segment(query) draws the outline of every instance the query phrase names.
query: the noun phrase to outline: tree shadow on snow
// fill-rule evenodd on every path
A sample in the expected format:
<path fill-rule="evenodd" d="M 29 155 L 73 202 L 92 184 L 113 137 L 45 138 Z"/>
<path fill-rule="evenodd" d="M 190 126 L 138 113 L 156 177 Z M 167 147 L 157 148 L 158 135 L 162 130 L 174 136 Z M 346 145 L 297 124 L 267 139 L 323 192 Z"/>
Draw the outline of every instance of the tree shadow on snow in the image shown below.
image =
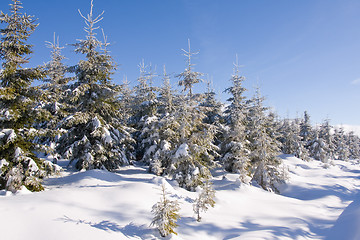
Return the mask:
<path fill-rule="evenodd" d="M 287 186 L 287 187 L 282 193 L 281 191 L 281 195 L 301 200 L 313 200 L 323 198 L 329 196 L 334 196 L 338 197 L 344 201 L 346 201 L 354 199 L 354 196 L 359 192 L 357 191 L 353 191 L 341 185 L 337 184 L 331 186 L 325 185 L 324 186 L 312 184 L 313 188 L 312 189 L 311 184 L 307 185 L 309 186 L 304 187 L 292 185 Z"/>
<path fill-rule="evenodd" d="M 139 237 L 142 239 L 149 239 L 154 238 L 153 231 L 153 229 L 151 229 L 144 225 L 135 225 L 135 224 L 131 222 L 125 226 L 121 226 L 117 223 L 106 220 L 104 220 L 100 222 L 94 222 L 78 219 L 73 219 L 65 215 L 61 218 L 55 220 L 58 221 L 62 221 L 65 223 L 83 224 L 86 225 L 108 232 L 120 232 L 126 236 L 129 237 Z"/>
<path fill-rule="evenodd" d="M 104 220 L 100 222 L 96 223 L 91 222 L 89 221 L 78 219 L 73 219 L 65 215 L 61 218 L 55 220 L 59 221 L 63 221 L 65 223 L 73 223 L 78 225 L 79 224 L 89 225 L 89 226 L 105 231 L 109 231 L 118 232 L 122 230 L 122 228 L 116 223 L 110 221 Z"/>
<path fill-rule="evenodd" d="M 121 230 L 124 235 L 128 237 L 139 237 L 142 239 L 150 239 L 150 236 L 153 236 L 153 229 L 151 229 L 148 227 L 144 225 L 140 225 L 140 226 L 133 224 L 135 223 L 130 222 L 130 223 L 123 227 Z"/>
<path fill-rule="evenodd" d="M 283 226 L 276 226 L 260 224 L 256 223 L 249 219 L 241 222 L 239 222 L 238 226 L 233 228 L 224 228 L 214 224 L 210 223 L 200 223 L 194 222 L 194 218 L 186 217 L 182 217 L 178 223 L 179 225 L 179 229 L 187 229 L 183 232 L 190 234 L 194 231 L 199 232 L 204 232 L 208 235 L 215 236 L 219 235 L 222 239 L 227 240 L 238 238 L 240 239 L 246 234 L 248 238 L 253 232 L 256 237 L 260 237 L 261 232 L 268 234 L 270 234 L 277 239 L 285 238 L 294 239 L 303 238 L 310 239 L 316 237 L 323 236 L 329 228 L 319 228 L 318 224 L 324 226 L 329 226 L 331 223 L 325 220 L 321 221 L 316 220 L 309 222 L 299 218 L 296 218 L 295 221 L 298 221 L 303 227 L 296 228 L 292 228 Z M 293 217 L 288 221 L 294 221 Z M 181 225 L 185 226 L 187 227 L 181 227 Z"/>

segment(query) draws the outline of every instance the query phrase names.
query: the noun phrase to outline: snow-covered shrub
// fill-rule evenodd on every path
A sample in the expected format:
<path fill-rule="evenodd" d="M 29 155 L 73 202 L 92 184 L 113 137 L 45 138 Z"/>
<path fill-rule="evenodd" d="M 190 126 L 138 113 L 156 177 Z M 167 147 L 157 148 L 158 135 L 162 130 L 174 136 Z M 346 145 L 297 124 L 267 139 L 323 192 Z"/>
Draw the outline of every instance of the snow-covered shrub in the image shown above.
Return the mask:
<path fill-rule="evenodd" d="M 50 161 L 46 160 L 43 163 L 43 168 L 47 176 L 48 175 L 56 175 L 60 174 L 60 173 L 62 170 L 62 168 L 58 165 Z"/>
<path fill-rule="evenodd" d="M 207 180 L 206 180 L 204 184 L 202 185 L 202 189 L 198 197 L 195 201 L 193 205 L 193 208 L 194 212 L 197 216 L 197 221 L 200 222 L 201 220 L 200 213 L 201 211 L 205 212 L 207 211 L 209 207 L 214 207 L 215 203 L 215 199 L 214 201 L 215 195 L 215 191 L 212 186 L 212 183 Z"/>
<path fill-rule="evenodd" d="M 180 211 L 179 203 L 176 201 L 169 200 L 167 197 L 166 188 L 164 184 L 162 184 L 161 189 L 162 192 L 160 201 L 155 204 L 152 208 L 152 212 L 154 215 L 153 220 L 150 225 L 154 226 L 158 229 L 161 236 L 164 237 L 172 233 L 176 235 L 175 229 L 177 226 L 176 222 L 180 217 L 178 213 L 179 209 Z"/>

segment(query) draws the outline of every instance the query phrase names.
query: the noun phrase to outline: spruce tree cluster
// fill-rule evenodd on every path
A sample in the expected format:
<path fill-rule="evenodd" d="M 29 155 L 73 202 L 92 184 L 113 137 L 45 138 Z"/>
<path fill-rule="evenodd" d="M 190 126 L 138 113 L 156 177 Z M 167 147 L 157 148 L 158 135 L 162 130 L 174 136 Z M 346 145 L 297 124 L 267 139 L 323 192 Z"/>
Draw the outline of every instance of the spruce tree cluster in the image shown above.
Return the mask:
<path fill-rule="evenodd" d="M 204 93 L 194 92 L 194 86 L 202 83 L 204 74 L 195 70 L 193 56 L 198 54 L 189 48 L 183 51 L 185 58 L 185 70 L 173 76 L 167 74 L 165 65 L 161 74 L 156 74 L 156 68 L 141 61 L 136 85 L 131 89 L 126 78 L 122 84 L 115 84 L 112 78 L 117 66 L 108 49 L 109 45 L 106 35 L 99 29 L 103 14 L 95 15 L 92 0 L 89 13 L 85 15 L 78 11 L 85 22 L 83 38 L 70 45 L 82 59 L 73 66 L 65 66 L 58 37 L 54 36 L 54 41 L 46 44 L 51 49 L 49 62 L 41 66 L 31 67 L 32 46 L 26 42 L 37 26 L 35 18 L 23 13 L 20 1 L 12 0 L 9 13 L 0 13 L 0 58 L 1 64 L 0 83 L 0 189 L 15 191 L 24 186 L 33 191 L 42 190 L 41 179 L 59 170 L 55 164 L 61 160 L 69 161 L 69 167 L 79 170 L 100 169 L 112 171 L 137 161 L 147 165 L 152 174 L 173 177 L 180 186 L 193 191 L 212 177 L 211 168 L 221 167 L 230 172 L 238 173 L 242 182 L 256 184 L 267 190 L 278 192 L 277 185 L 285 181 L 280 153 L 292 154 L 304 160 L 317 159 L 329 165 L 333 159 L 358 159 L 360 155 L 360 138 L 352 132 L 348 133 L 341 128 L 334 129 L 328 120 L 316 127 L 311 125 L 309 114 L 305 112 L 304 119 L 289 119 L 281 120 L 264 105 L 264 99 L 257 88 L 253 97 L 248 98 L 244 86 L 245 77 L 240 74 L 239 65 L 236 60 L 233 74 L 229 77 L 231 86 L 225 90 L 230 96 L 226 104 L 219 102 L 210 84 Z M 175 81 L 182 91 L 174 91 L 171 80 Z M 40 80 L 44 84 L 34 87 L 33 80 Z M 157 79 L 162 82 L 161 87 L 155 87 Z"/>
<path fill-rule="evenodd" d="M 335 127 L 331 125 L 329 119 L 324 120 L 323 123 L 315 127 L 310 124 L 310 117 L 309 115 L 305 110 L 303 118 L 289 119 L 278 121 L 278 131 L 281 135 L 277 138 L 281 143 L 282 153 L 291 154 L 306 161 L 313 159 L 322 161 L 326 165 L 331 163 L 332 160 L 342 160 L 359 159 L 360 155 L 359 148 L 360 138 L 352 131 L 348 132 L 344 131 L 343 127 Z"/>

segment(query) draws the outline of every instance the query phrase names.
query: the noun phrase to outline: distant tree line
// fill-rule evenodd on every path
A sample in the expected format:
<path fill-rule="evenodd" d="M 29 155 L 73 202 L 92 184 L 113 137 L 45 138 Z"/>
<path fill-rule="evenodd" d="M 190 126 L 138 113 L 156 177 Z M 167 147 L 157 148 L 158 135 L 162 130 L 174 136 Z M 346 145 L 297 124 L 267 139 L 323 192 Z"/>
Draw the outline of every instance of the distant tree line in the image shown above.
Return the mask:
<path fill-rule="evenodd" d="M 42 191 L 41 179 L 60 170 L 56 162 L 61 159 L 69 160 L 69 166 L 78 169 L 105 169 L 110 171 L 137 161 L 148 165 L 151 173 L 172 177 L 184 188 L 192 191 L 211 177 L 211 168 L 222 167 L 229 172 L 238 173 L 242 182 L 253 182 L 270 191 L 278 192 L 277 184 L 287 180 L 281 160 L 278 156 L 281 152 L 294 155 L 306 161 L 313 159 L 319 160 L 328 165 L 335 159 L 358 159 L 360 154 L 360 138 L 352 132 L 347 133 L 341 128 L 334 129 L 327 120 L 318 127 L 311 126 L 309 114 L 305 112 L 303 118 L 281 120 L 263 104 L 264 99 L 258 89 L 253 97 L 249 99 L 243 94 L 248 90 L 243 87 L 244 78 L 240 73 L 237 61 L 230 79 L 232 86 L 225 90 L 230 95 L 227 106 L 218 101 L 210 83 L 205 93 L 193 93 L 193 87 L 202 81 L 203 74 L 194 70 L 192 49 L 183 50 L 186 57 L 186 69 L 175 76 L 182 91 L 177 93 L 170 84 L 171 77 L 166 73 L 165 65 L 161 77 L 142 61 L 139 65 L 139 75 L 136 86 L 131 88 L 125 80 L 122 85 L 114 84 L 111 77 L 117 67 L 108 50 L 109 44 L 105 35 L 100 41 L 98 24 L 102 18 L 102 14 L 94 17 L 92 1 L 90 13 L 85 16 L 79 12 L 86 22 L 84 38 L 71 45 L 82 58 L 75 66 L 66 66 L 63 62 L 62 48 L 56 38 L 47 44 L 51 50 L 50 61 L 44 65 L 31 68 L 24 67 L 29 61 L 33 46 L 27 43 L 28 37 L 35 31 L 37 24 L 33 17 L 21 12 L 22 6 L 20 1 L 12 0 L 9 13 L 0 13 L 1 30 L 0 57 L 2 64 L 0 76 L 0 189 L 15 191 L 25 186 L 32 191 Z M 153 85 L 154 79 L 162 78 L 161 88 Z M 34 79 L 44 83 L 39 86 L 33 86 Z"/>

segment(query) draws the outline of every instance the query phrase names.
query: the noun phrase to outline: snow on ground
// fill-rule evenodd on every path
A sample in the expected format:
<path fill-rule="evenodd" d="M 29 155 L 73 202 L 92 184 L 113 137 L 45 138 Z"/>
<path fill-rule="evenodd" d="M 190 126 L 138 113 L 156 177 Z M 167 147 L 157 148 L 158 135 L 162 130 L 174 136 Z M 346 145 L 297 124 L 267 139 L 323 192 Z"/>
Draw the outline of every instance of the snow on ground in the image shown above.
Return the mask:
<path fill-rule="evenodd" d="M 335 161 L 333 165 L 326 168 L 318 161 L 305 162 L 289 155 L 283 155 L 285 165 L 289 170 L 289 183 L 281 187 L 282 195 L 267 192 L 257 187 L 240 183 L 236 174 L 224 173 L 221 169 L 214 170 L 214 186 L 217 191 L 215 207 L 202 214 L 202 222 L 198 223 L 192 210 L 192 203 L 197 196 L 196 192 L 189 192 L 181 188 L 173 181 L 147 173 L 144 166 L 128 166 L 115 173 L 98 170 L 82 172 L 65 172 L 62 176 L 49 179 L 45 182 L 46 191 L 34 193 L 23 190 L 14 195 L 4 191 L 0 192 L 0 239 L 15 240 L 31 239 L 44 240 L 85 239 L 89 240 L 124 239 L 202 239 L 326 239 L 360 239 L 356 237 L 360 217 L 360 195 L 357 195 L 360 184 L 360 165 L 356 162 Z M 165 183 L 171 199 L 179 201 L 181 207 L 179 225 L 177 229 L 178 235 L 161 238 L 157 230 L 149 226 L 152 220 L 151 208 L 160 198 L 160 186 Z M 336 238 L 341 235 L 346 237 Z"/>

